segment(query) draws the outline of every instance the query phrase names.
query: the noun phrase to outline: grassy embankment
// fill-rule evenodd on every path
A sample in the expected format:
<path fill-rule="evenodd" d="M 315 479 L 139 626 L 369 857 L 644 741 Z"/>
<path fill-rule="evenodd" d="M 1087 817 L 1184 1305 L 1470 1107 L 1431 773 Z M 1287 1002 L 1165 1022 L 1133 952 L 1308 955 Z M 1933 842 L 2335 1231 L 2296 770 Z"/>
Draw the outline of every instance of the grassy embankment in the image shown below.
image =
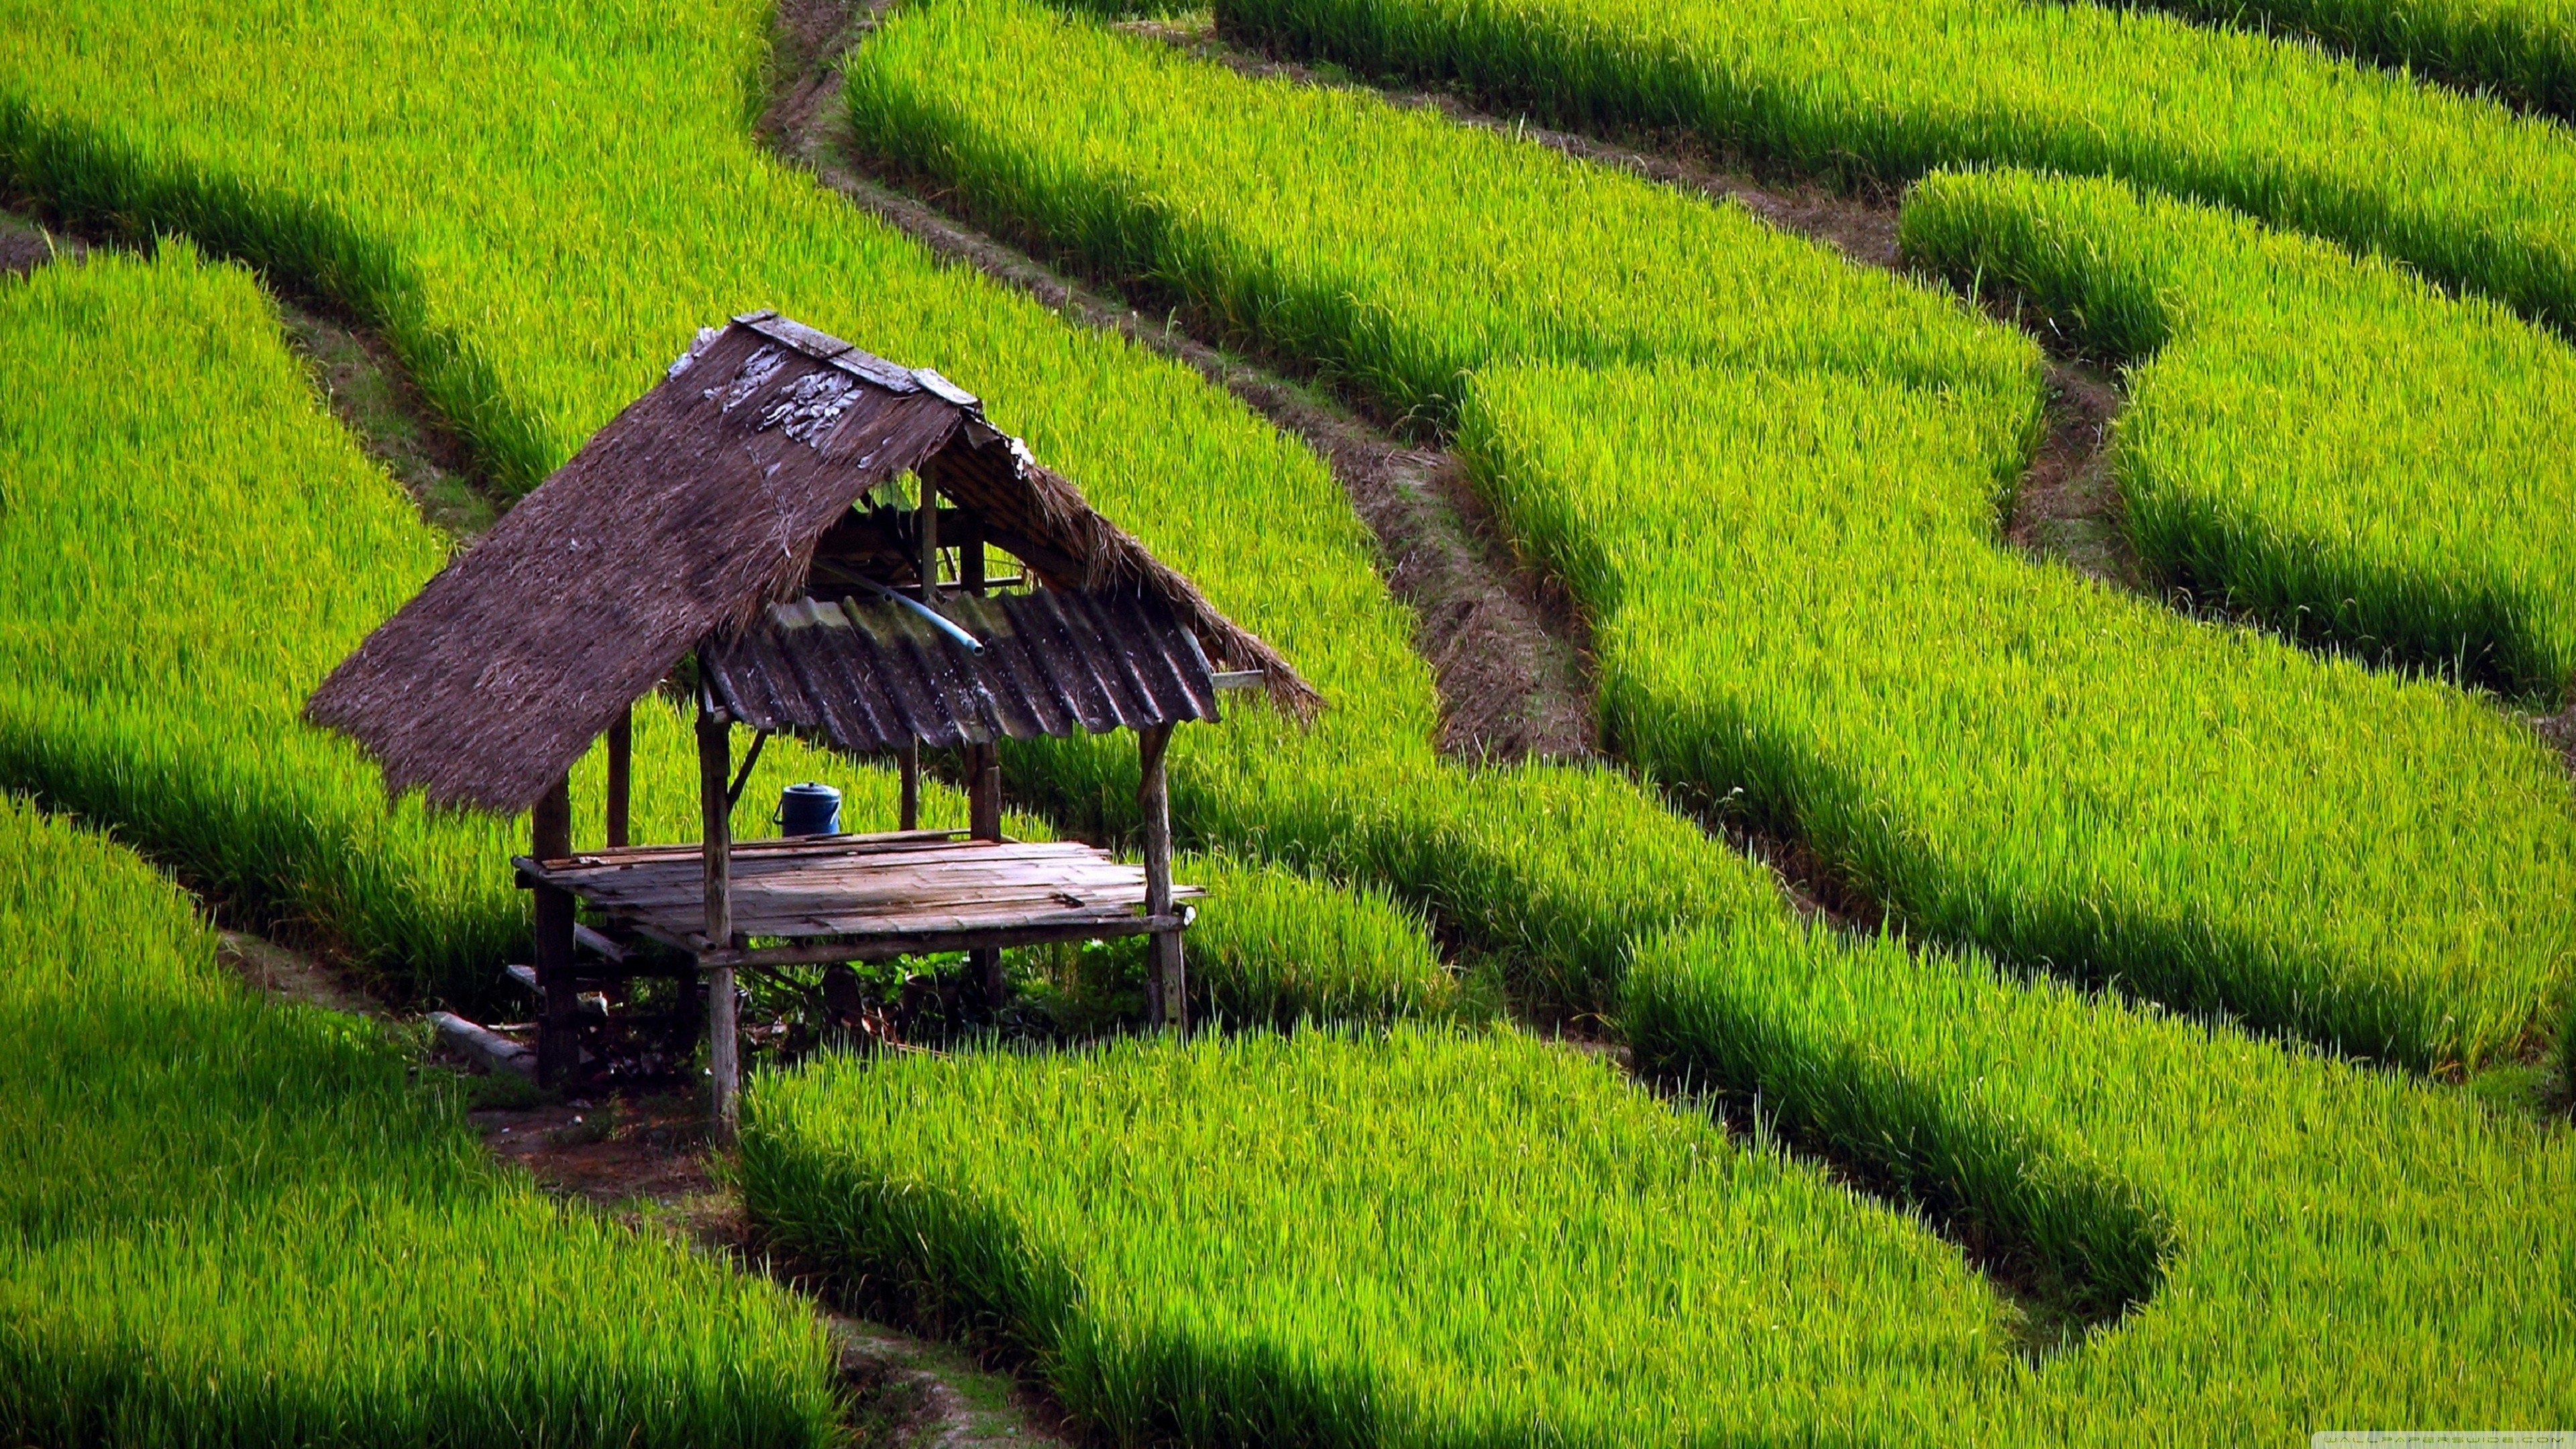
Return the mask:
<path fill-rule="evenodd" d="M 2021 0 L 1843 0 L 1821 7 L 1771 0 L 1218 0 L 1217 23 L 1231 35 L 1360 70 L 1459 85 L 1494 106 L 1581 128 L 1678 130 L 1719 149 L 1805 174 L 1903 182 L 1945 165 L 1992 163 L 2125 178 L 2142 187 L 2214 203 L 2412 264 L 2436 280 L 2481 292 L 2564 330 L 2576 330 L 2575 137 L 2562 125 L 2244 31 L 2203 28 L 2157 12 Z"/>
<path fill-rule="evenodd" d="M 1332 703 L 1311 734 L 1251 707 L 1220 729 L 1184 731 L 1174 750 L 1176 824 L 1185 840 L 1396 893 L 1466 948 L 1507 958 L 1529 996 L 1580 1011 L 1609 1003 L 1631 940 L 1681 920 L 1763 919 L 1774 907 L 1771 881 L 1613 774 L 1571 769 L 1460 770 L 1434 754 L 1438 700 L 1409 643 L 1411 623 L 1374 572 L 1370 539 L 1316 458 L 1184 368 L 1065 326 L 1023 298 L 932 259 L 775 161 L 750 138 L 738 92 L 711 79 L 753 76 L 762 57 L 761 5 L 569 7 L 531 1 L 459 12 L 421 4 L 270 5 L 249 16 L 209 0 L 141 12 L 0 5 L 0 164 L 13 188 L 91 226 L 182 231 L 376 318 L 432 399 L 502 476 L 525 487 L 652 381 L 704 320 L 766 304 L 910 364 L 931 365 L 990 398 L 995 415 L 1239 619 L 1282 648 Z M 1009 789 L 1071 827 L 1116 833 L 1132 827 L 1133 749 L 1119 741 L 1005 750 Z"/>
<path fill-rule="evenodd" d="M 1963 282 L 2012 290 L 2048 312 L 2062 333 L 2124 368 L 2128 404 L 2114 426 L 2113 453 L 2129 536 L 2152 571 L 2283 632 L 2380 661 L 2490 686 L 2554 712 L 2576 672 L 2576 529 L 2562 495 L 2576 423 L 2576 357 L 2562 341 L 2482 299 L 2452 299 L 2400 268 L 2207 208 L 2140 196 L 2122 183 L 2002 173 L 1937 173 L 1910 194 L 1902 220 L 1907 253 Z"/>
<path fill-rule="evenodd" d="M 1363 96 L 1251 81 L 1152 45 L 1020 6 L 935 4 L 911 10 L 851 60 L 848 85 L 861 144 L 931 174 L 977 212 L 1117 278 L 1154 285 L 1228 337 L 1297 358 L 1391 415 L 1465 422 L 1460 445 L 1505 522 L 1593 616 L 1606 738 L 1650 774 L 1805 841 L 1919 931 L 2162 1001 L 2424 1067 L 2513 1048 L 2564 986 L 2572 833 L 2562 772 L 2538 741 L 2459 693 L 2310 657 L 2259 634 L 2203 626 L 1995 548 L 1996 508 L 2026 456 L 2037 404 L 2036 355 L 2016 334 L 1744 216 Z M 1780 384 L 1749 399 L 1697 389 L 1705 368 L 1777 372 Z"/>

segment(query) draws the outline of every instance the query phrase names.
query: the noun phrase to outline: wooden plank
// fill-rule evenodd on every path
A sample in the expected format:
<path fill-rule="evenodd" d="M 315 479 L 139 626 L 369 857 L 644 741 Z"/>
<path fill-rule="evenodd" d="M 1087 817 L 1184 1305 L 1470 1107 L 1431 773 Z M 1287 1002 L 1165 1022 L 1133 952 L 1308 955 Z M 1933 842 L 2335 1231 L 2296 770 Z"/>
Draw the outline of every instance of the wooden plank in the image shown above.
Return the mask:
<path fill-rule="evenodd" d="M 991 948 L 997 949 L 1072 940 L 1107 939 L 1181 929 L 1187 924 L 1183 917 L 1133 917 L 1017 928 L 852 937 L 842 940 L 704 954 L 701 963 L 734 967 L 812 964 Z"/>
<path fill-rule="evenodd" d="M 613 966 L 625 964 L 628 958 L 628 951 L 596 930 L 586 925 L 576 924 L 574 928 L 575 945 L 591 952 Z"/>
<path fill-rule="evenodd" d="M 823 836 L 782 837 L 735 841 L 732 848 L 737 857 L 751 856 L 842 853 L 857 854 L 928 847 L 963 841 L 968 833 L 962 830 L 919 830 Z M 697 861 L 703 846 L 699 843 L 624 847 L 553 858 L 514 857 L 514 861 L 532 869 L 600 868 L 674 860 Z"/>
<path fill-rule="evenodd" d="M 897 909 L 1013 898 L 1060 900 L 1067 894 L 1081 898 L 1069 907 L 1118 902 L 1133 903 L 1143 900 L 1142 884 L 1131 877 L 1113 882 L 1080 883 L 1068 890 L 1063 882 L 1046 880 L 1009 883 L 978 883 L 926 893 L 901 892 L 784 890 L 736 892 L 734 904 L 737 931 L 753 915 L 807 915 L 821 907 Z M 658 916 L 690 920 L 693 925 L 703 920 L 702 904 L 685 894 L 676 893 L 644 901 L 594 901 L 615 916 Z M 1171 890 L 1174 900 L 1203 898 L 1204 888 L 1175 884 Z"/>
<path fill-rule="evenodd" d="M 826 874 L 822 871 L 734 880 L 734 895 L 777 895 L 781 897 L 893 897 L 897 895 L 932 895 L 979 890 L 1067 890 L 1080 894 L 1094 890 L 1144 890 L 1147 878 L 1134 866 L 1056 866 L 1052 869 L 954 869 L 950 871 L 878 871 L 874 874 Z M 668 905 L 698 898 L 698 870 L 685 876 L 617 882 L 567 882 L 556 888 L 605 905 Z"/>
<path fill-rule="evenodd" d="M 502 1037 L 471 1021 L 451 1013 L 441 1011 L 432 1013 L 430 1018 L 442 1041 L 482 1063 L 487 1070 L 531 1074 L 534 1064 L 528 1048 Z"/>

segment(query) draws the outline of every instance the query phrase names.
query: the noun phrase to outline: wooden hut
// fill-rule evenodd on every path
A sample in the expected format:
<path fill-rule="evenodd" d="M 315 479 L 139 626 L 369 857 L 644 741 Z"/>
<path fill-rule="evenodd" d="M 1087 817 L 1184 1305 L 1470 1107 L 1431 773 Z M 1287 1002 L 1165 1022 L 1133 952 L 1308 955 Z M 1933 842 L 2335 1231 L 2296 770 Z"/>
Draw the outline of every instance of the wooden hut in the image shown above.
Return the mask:
<path fill-rule="evenodd" d="M 576 1009 L 581 986 L 634 970 L 638 938 L 672 948 L 706 984 L 717 1114 L 729 1132 L 737 1087 L 734 972 L 963 949 L 998 992 L 1001 948 L 1050 941 L 1152 935 L 1155 1019 L 1181 1018 L 1186 888 L 1172 883 L 1162 755 L 1175 724 L 1217 718 L 1220 691 L 1255 687 L 1302 719 L 1321 701 L 1285 662 L 985 419 L 978 401 L 931 371 L 906 369 L 770 312 L 702 331 L 686 356 L 339 665 L 306 705 L 310 720 L 350 735 L 382 763 L 390 789 L 421 788 L 432 803 L 532 815 L 532 849 L 516 866 L 534 901 L 541 1079 L 567 1082 L 580 1070 Z M 997 741 L 1125 729 L 1138 732 L 1146 861 L 1138 868 L 1087 845 L 1004 840 Z M 734 842 L 728 809 L 751 765 L 733 774 L 734 725 L 802 735 L 904 764 L 903 831 Z M 702 839 L 689 845 L 638 845 L 628 839 L 630 707 L 694 657 Z M 967 833 L 916 830 L 921 750 L 956 749 L 972 802 Z M 605 733 L 608 743 L 605 850 L 572 851 L 567 770 Z"/>

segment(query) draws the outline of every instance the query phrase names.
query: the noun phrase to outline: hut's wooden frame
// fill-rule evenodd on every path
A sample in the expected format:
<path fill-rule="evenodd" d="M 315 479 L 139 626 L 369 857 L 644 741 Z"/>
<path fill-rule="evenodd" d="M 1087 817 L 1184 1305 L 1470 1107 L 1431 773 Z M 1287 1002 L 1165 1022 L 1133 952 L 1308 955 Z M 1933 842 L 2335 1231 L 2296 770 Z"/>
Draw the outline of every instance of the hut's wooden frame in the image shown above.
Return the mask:
<path fill-rule="evenodd" d="M 1290 666 L 984 418 L 980 402 L 932 372 L 907 370 L 780 316 L 758 311 L 711 329 L 649 390 L 347 658 L 307 703 L 307 718 L 351 735 L 383 764 L 389 789 L 422 788 L 432 803 L 531 813 L 531 853 L 517 862 L 532 896 L 541 1078 L 565 1082 L 578 1070 L 578 997 L 583 980 L 644 973 L 620 944 L 579 923 L 583 863 L 571 851 L 570 767 L 598 739 L 607 742 L 606 848 L 588 861 L 667 872 L 667 855 L 631 843 L 632 711 L 691 649 L 700 657 L 698 932 L 595 889 L 610 924 L 677 948 L 705 982 L 719 1130 L 731 1136 L 739 1094 L 735 972 L 929 950 L 967 950 L 990 998 L 999 999 L 1001 950 L 1039 940 L 1150 935 L 1154 1021 L 1186 1027 L 1185 888 L 1173 883 L 1166 755 L 1176 722 L 1215 718 L 1215 689 L 1257 688 L 1291 718 L 1310 719 L 1322 700 Z M 733 712 L 748 708 L 758 729 L 814 722 L 738 692 L 731 651 L 785 648 L 761 629 L 825 615 L 863 625 L 846 599 L 816 605 L 820 559 L 876 595 L 936 616 L 942 606 L 942 530 L 953 531 L 959 594 L 982 597 L 999 582 L 1036 584 L 1047 593 L 1002 599 L 980 643 L 944 619 L 931 622 L 989 656 L 998 638 L 1043 664 L 1024 603 L 1060 627 L 1078 613 L 1090 649 L 1114 635 L 1146 652 L 1123 656 L 1125 685 L 1077 698 L 988 690 L 966 715 L 903 707 L 898 730 L 872 714 L 867 748 L 900 751 L 903 832 L 831 841 L 916 849 L 924 742 L 960 748 L 971 814 L 960 848 L 1002 846 L 999 739 L 1124 727 L 1138 732 L 1143 861 L 1136 913 L 894 932 L 766 930 L 787 945 L 751 948 L 740 915 L 733 868 L 747 846 L 730 838 Z M 905 473 L 921 484 L 911 517 L 853 506 Z M 1021 561 L 1019 580 L 986 578 L 987 541 Z M 1134 871 L 1098 851 L 1065 869 Z M 770 864 L 799 848 L 760 841 L 751 848 Z M 586 945 L 613 969 L 588 972 L 577 958 Z"/>

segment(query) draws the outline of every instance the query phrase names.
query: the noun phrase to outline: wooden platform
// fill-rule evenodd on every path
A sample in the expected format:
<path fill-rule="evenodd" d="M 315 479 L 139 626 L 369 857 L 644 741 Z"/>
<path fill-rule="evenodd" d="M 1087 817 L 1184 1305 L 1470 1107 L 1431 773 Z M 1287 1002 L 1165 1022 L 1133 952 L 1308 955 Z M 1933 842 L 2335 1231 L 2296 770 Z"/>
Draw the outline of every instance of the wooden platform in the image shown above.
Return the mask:
<path fill-rule="evenodd" d="M 969 839 L 960 832 L 915 831 L 740 842 L 731 851 L 733 947 L 706 941 L 702 851 L 694 844 L 605 850 L 552 860 L 515 858 L 521 885 L 549 885 L 571 893 L 617 922 L 714 965 L 785 965 L 1150 934 L 1184 927 L 1189 915 L 1146 916 L 1146 872 L 1085 843 Z M 744 950 L 744 938 L 771 938 L 787 944 Z M 1202 896 L 1198 887 L 1175 886 L 1175 900 Z"/>

